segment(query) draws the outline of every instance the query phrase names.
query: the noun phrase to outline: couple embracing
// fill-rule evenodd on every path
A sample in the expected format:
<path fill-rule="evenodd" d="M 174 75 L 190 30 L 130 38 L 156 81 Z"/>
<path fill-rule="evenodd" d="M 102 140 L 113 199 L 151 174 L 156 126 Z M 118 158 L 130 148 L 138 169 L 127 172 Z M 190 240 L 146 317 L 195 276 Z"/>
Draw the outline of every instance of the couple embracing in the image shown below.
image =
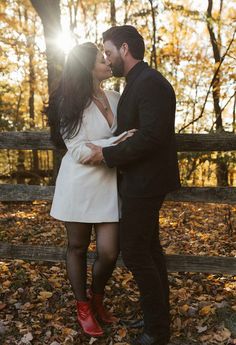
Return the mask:
<path fill-rule="evenodd" d="M 103 302 L 105 286 L 111 276 L 120 251 L 125 265 L 132 273 L 139 289 L 143 321 L 138 322 L 140 327 L 143 323 L 143 332 L 129 342 L 134 345 L 167 345 L 170 336 L 169 289 L 166 265 L 159 238 L 159 211 L 167 193 L 180 187 L 174 128 L 176 100 L 173 88 L 161 73 L 151 68 L 143 61 L 145 48 L 143 38 L 135 28 L 129 25 L 113 27 L 103 33 L 104 54 L 92 43 L 85 43 L 74 47 L 68 56 L 59 86 L 51 97 L 47 111 L 52 131 L 52 138 L 57 144 L 62 139 L 67 149 L 58 174 L 51 211 L 53 217 L 65 222 L 68 239 L 66 259 L 67 274 L 75 296 L 78 321 L 84 332 L 92 336 L 103 336 L 102 323 L 112 324 L 119 321 L 117 317 L 107 310 Z M 96 235 L 97 256 L 92 267 L 92 278 L 91 287 L 87 288 L 87 254 L 93 227 Z M 126 85 L 122 94 L 102 88 L 102 82 L 112 76 L 126 78 Z"/>

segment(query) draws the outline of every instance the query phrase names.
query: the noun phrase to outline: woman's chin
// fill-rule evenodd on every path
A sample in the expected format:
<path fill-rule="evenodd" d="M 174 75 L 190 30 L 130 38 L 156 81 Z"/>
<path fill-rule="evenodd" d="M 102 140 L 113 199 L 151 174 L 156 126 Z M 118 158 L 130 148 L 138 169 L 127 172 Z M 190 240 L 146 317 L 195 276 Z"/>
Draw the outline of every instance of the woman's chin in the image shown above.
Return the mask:
<path fill-rule="evenodd" d="M 101 81 L 106 80 L 112 77 L 112 74 L 110 72 L 108 75 L 104 76 L 103 80 Z"/>

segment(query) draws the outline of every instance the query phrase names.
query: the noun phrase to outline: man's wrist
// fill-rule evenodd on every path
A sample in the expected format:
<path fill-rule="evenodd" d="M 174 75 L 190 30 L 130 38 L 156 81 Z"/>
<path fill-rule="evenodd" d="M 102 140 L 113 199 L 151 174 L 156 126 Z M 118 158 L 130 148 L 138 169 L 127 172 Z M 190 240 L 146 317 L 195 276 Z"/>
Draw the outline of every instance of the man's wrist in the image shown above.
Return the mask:
<path fill-rule="evenodd" d="M 106 165 L 106 163 L 103 153 L 103 148 L 101 148 L 102 164 L 103 163 L 105 163 Z"/>

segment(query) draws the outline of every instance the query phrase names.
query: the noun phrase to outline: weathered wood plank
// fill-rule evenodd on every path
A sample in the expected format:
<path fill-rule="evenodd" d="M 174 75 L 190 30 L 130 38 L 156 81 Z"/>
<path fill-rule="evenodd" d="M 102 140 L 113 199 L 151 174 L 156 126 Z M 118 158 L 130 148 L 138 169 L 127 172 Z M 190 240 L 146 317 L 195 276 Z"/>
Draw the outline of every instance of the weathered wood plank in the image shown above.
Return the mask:
<path fill-rule="evenodd" d="M 0 187 L 0 201 L 23 201 L 44 200 L 52 200 L 52 198 L 54 191 L 54 186 L 42 186 L 36 185 L 14 184 L 1 184 Z"/>
<path fill-rule="evenodd" d="M 177 148 L 179 152 L 195 152 L 218 151 L 232 151 L 236 150 L 236 134 L 224 132 L 220 134 L 176 134 Z M 45 131 L 28 131 L 23 132 L 0 132 L 0 149 L 36 149 L 40 150 L 55 149 L 55 147 L 52 143 L 49 138 L 49 133 Z"/>
<path fill-rule="evenodd" d="M 183 187 L 177 191 L 170 193 L 166 196 L 166 200 L 171 201 L 194 202 L 214 203 L 231 204 L 236 204 L 236 187 Z"/>
<path fill-rule="evenodd" d="M 169 272 L 202 272 L 213 273 L 236 274 L 236 258 L 230 257 L 195 256 L 189 255 L 166 255 L 167 265 Z M 17 245 L 9 244 L 11 243 L 0 242 L 0 259 L 18 259 L 34 261 L 57 262 L 65 261 L 66 248 L 49 246 L 23 245 L 21 244 Z M 88 252 L 88 263 L 91 264 L 96 256 L 96 252 Z M 124 265 L 120 256 L 117 262 L 117 266 L 122 266 Z"/>
<path fill-rule="evenodd" d="M 231 204 L 236 203 L 236 187 L 194 187 L 182 187 L 180 190 L 167 194 L 166 200 L 171 201 L 194 202 L 219 203 L 227 203 Z M 45 186 L 31 185 L 17 184 L 13 185 L 9 184 L 2 184 L 0 187 L 0 201 L 22 201 L 45 200 L 52 200 L 53 195 L 54 191 L 54 186 Z"/>

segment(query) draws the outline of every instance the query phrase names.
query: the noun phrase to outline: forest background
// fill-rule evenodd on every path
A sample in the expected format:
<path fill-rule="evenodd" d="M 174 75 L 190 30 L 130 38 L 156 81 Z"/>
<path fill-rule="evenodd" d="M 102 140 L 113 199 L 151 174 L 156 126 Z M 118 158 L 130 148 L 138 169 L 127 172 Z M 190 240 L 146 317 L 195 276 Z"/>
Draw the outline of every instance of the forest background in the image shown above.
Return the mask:
<path fill-rule="evenodd" d="M 174 86 L 177 98 L 176 133 L 236 133 L 236 76 L 235 71 L 236 49 L 235 41 L 236 31 L 236 0 L 230 0 L 93 0 L 0 0 L 0 49 L 1 53 L 0 70 L 0 131 L 48 131 L 47 119 L 41 110 L 48 101 L 48 95 L 58 82 L 67 54 L 76 42 L 93 41 L 102 49 L 102 32 L 112 25 L 132 24 L 142 33 L 146 44 L 145 60 L 164 74 Z M 29 262 L 21 260 L 0 260 L 0 344 L 69 345 L 75 344 L 128 345 L 130 336 L 137 333 L 121 324 L 106 328 L 106 340 L 87 339 L 77 326 L 73 295 L 67 279 L 64 262 Z M 207 344 L 211 345 L 236 344 L 236 279 L 230 275 L 189 272 L 169 272 L 172 331 L 171 345 Z M 235 209 L 234 205 L 179 202 L 165 202 L 160 214 L 161 240 L 166 254 L 236 257 L 236 236 L 233 215 Z M 32 202 L 0 202 L 0 241 L 15 244 L 65 247 L 67 242 L 64 225 L 49 216 L 51 202 L 37 200 Z M 58 156 L 54 150 L 0 150 L 0 183 L 9 183 L 53 185 L 58 167 Z M 179 158 L 182 186 L 236 186 L 235 152 L 180 152 Z M 117 267 L 106 289 L 106 303 L 119 317 L 131 320 L 141 317 L 138 301 L 138 291 L 131 274 L 122 267 Z M 103 86 L 123 92 L 124 80 L 112 78 Z M 95 250 L 95 242 L 91 241 L 90 250 Z M 91 270 L 88 278 L 91 282 Z"/>
<path fill-rule="evenodd" d="M 159 70 L 167 77 L 174 87 L 177 99 L 176 126 L 176 133 L 194 133 L 235 132 L 236 84 L 235 66 L 236 52 L 235 40 L 236 28 L 236 2 L 232 0 L 226 1 L 222 0 L 182 1 L 125 0 L 95 1 L 85 0 L 31 0 L 2 0 L 0 5 L 1 67 L 0 94 L 0 126 L 2 131 L 14 131 L 43 130 L 48 129 L 47 120 L 42 111 L 48 100 L 48 94 L 54 87 L 60 76 L 67 54 L 74 44 L 89 41 L 96 42 L 102 49 L 102 32 L 112 25 L 132 24 L 142 33 L 146 44 L 145 60 L 154 68 Z M 190 153 L 179 153 L 182 185 L 209 186 L 236 186 L 235 152 Z M 27 150 L 29 151 L 0 150 L 0 181 L 6 183 L 54 184 L 53 169 L 58 168 L 55 154 L 51 151 Z M 122 92 L 125 81 L 112 78 L 104 86 Z"/>

